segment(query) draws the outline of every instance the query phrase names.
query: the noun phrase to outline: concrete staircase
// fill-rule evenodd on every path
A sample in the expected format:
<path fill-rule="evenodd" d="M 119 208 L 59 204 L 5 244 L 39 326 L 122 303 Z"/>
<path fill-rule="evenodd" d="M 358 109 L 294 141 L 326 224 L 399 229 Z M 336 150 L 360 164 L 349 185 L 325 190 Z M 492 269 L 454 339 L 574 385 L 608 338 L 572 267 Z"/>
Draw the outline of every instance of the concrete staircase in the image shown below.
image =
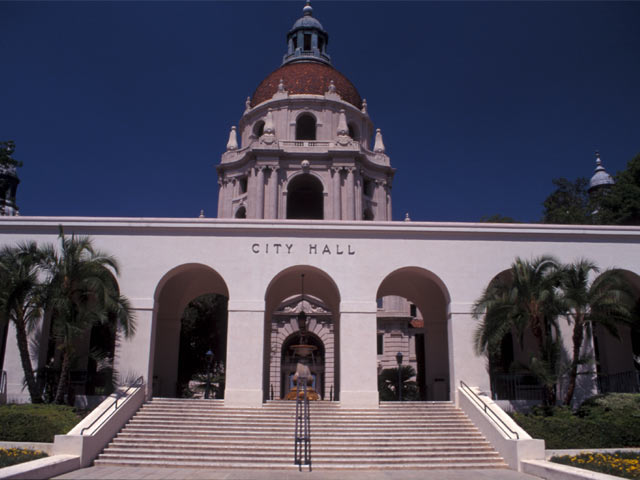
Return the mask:
<path fill-rule="evenodd" d="M 145 404 L 95 461 L 95 465 L 133 465 L 140 466 L 250 468 L 297 468 L 293 463 L 295 402 L 271 401 L 259 409 L 224 407 L 222 401 L 154 398 L 150 403 Z M 462 411 L 449 402 L 424 402 L 382 403 L 378 410 L 346 410 L 331 402 L 310 402 L 312 469 L 373 469 L 506 468 L 506 464 Z"/>

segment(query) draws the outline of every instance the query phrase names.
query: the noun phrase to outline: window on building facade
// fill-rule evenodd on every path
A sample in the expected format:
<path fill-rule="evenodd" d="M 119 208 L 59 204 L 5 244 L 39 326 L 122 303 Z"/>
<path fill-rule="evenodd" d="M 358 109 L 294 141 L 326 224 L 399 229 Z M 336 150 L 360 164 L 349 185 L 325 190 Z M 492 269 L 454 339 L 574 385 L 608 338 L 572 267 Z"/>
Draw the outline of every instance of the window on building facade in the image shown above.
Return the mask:
<path fill-rule="evenodd" d="M 415 317 L 417 316 L 417 308 L 415 304 L 410 304 L 410 316 Z"/>
<path fill-rule="evenodd" d="M 316 120 L 314 116 L 310 114 L 306 113 L 299 116 L 296 123 L 296 140 L 316 140 Z"/>
<path fill-rule="evenodd" d="M 247 191 L 248 183 L 246 175 L 245 177 L 243 177 L 239 178 L 239 194 L 241 195 L 246 193 Z"/>
<path fill-rule="evenodd" d="M 254 136 L 258 138 L 262 136 L 264 132 L 264 128 L 265 122 L 261 120 L 254 125 L 253 132 Z"/>
<path fill-rule="evenodd" d="M 377 355 L 383 355 L 384 353 L 384 334 L 382 333 L 378 333 L 377 336 Z"/>

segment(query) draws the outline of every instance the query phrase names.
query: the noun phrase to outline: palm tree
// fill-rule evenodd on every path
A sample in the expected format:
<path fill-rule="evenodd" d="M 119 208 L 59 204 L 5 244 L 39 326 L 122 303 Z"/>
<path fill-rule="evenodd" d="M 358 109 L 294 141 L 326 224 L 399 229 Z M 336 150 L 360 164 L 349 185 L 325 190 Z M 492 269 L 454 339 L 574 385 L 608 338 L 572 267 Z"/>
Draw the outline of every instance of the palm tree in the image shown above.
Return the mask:
<path fill-rule="evenodd" d="M 490 283 L 473 306 L 473 317 L 482 321 L 476 330 L 474 338 L 475 348 L 478 354 L 494 355 L 499 351 L 502 339 L 512 330 L 517 333 L 521 344 L 525 331 L 530 331 L 536 340 L 539 357 L 532 357 L 531 362 L 532 371 L 541 381 L 545 389 L 545 404 L 555 404 L 556 399 L 553 379 L 557 372 L 558 354 L 557 343 L 560 335 L 557 318 L 561 310 L 557 288 L 559 284 L 559 263 L 554 257 L 542 256 L 529 262 L 517 257 L 509 271 L 509 275 L 500 276 Z"/>
<path fill-rule="evenodd" d="M 15 326 L 18 348 L 26 383 L 32 403 L 42 403 L 42 397 L 38 387 L 31 362 L 28 345 L 28 335 L 34 328 L 41 315 L 42 287 L 38 279 L 42 254 L 35 242 L 20 243 L 16 246 L 5 246 L 0 251 L 0 315 L 4 323 L 11 321 Z"/>
<path fill-rule="evenodd" d="M 76 340 L 96 323 L 109 323 L 117 325 L 125 337 L 131 336 L 135 330 L 135 322 L 127 299 L 120 294 L 115 276 L 118 272 L 118 265 L 114 258 L 94 248 L 91 239 L 85 236 L 65 238 L 62 228 L 59 235 L 60 245 L 58 252 L 51 247 L 47 250 L 47 265 L 50 275 L 47 296 L 47 309 L 52 313 L 52 331 L 62 355 L 61 373 L 54 400 L 55 404 L 63 402 L 72 361 L 74 357 Z"/>
<path fill-rule="evenodd" d="M 572 337 L 573 345 L 572 359 L 569 372 L 568 385 L 564 400 L 564 405 L 570 405 L 574 395 L 579 365 L 586 361 L 580 355 L 587 329 L 592 329 L 594 324 L 600 324 L 610 332 L 614 337 L 618 338 L 617 325 L 621 323 L 631 323 L 633 318 L 634 300 L 628 283 L 620 270 L 607 270 L 589 284 L 589 276 L 600 271 L 593 262 L 583 259 L 565 267 L 562 272 L 562 298 L 566 311 L 565 315 L 573 327 Z"/>

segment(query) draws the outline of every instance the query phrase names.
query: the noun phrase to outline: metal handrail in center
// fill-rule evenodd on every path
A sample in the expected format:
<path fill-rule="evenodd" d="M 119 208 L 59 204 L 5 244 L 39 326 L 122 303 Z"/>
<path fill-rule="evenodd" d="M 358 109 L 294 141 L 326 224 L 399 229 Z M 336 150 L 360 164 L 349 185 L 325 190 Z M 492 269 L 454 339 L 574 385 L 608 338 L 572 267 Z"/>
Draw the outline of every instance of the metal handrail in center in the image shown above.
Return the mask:
<path fill-rule="evenodd" d="M 294 464 L 299 466 L 299 471 L 302 471 L 302 465 L 309 465 L 309 471 L 312 471 L 311 458 L 311 438 L 309 408 L 309 401 L 307 387 L 308 377 L 304 376 L 298 376 L 296 383 L 296 405 L 294 443 Z"/>

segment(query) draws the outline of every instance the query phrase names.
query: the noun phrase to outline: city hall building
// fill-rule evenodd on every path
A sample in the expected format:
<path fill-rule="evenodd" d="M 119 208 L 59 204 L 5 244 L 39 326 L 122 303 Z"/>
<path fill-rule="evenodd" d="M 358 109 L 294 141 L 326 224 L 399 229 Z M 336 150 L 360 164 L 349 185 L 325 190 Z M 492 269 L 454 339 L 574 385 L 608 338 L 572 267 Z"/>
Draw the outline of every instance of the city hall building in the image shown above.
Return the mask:
<path fill-rule="evenodd" d="M 125 378 L 145 377 L 148 396 L 177 396 L 181 318 L 188 303 L 204 294 L 217 294 L 229 300 L 225 354 L 225 405 L 259 407 L 269 398 L 286 398 L 298 360 L 294 346 L 300 344 L 300 312 L 306 313 L 306 338 L 313 351 L 311 367 L 317 393 L 322 400 L 338 400 L 343 407 L 375 407 L 379 404 L 378 377 L 383 369 L 397 367 L 396 353 L 415 369 L 421 400 L 455 400 L 460 381 L 490 392 L 490 369 L 485 358 L 474 353 L 473 340 L 478 321 L 472 317 L 472 307 L 490 281 L 508 269 L 516 257 L 527 259 L 549 254 L 566 263 L 585 257 L 603 268 L 622 268 L 640 292 L 640 227 L 564 226 L 533 224 L 441 223 L 391 220 L 392 185 L 395 172 L 384 145 L 382 132 L 376 127 L 356 87 L 332 65 L 327 49 L 328 35 L 308 4 L 289 32 L 282 65 L 259 83 L 229 139 L 217 169 L 219 191 L 218 218 L 92 218 L 3 216 L 0 220 L 0 243 L 10 246 L 27 239 L 54 244 L 61 224 L 67 234 L 90 235 L 96 246 L 117 258 L 121 267 L 118 285 L 133 307 L 138 328 L 131 339 L 120 338 L 115 347 L 115 370 Z M 595 331 L 600 374 L 635 372 L 631 331 L 624 328 L 620 340 Z M 7 372 L 7 401 L 28 401 L 12 324 L 3 325 L 3 370 Z M 527 338 L 522 348 L 516 341 L 510 347 L 512 360 L 527 361 Z M 85 371 L 90 343 L 88 336 L 73 368 Z M 42 367 L 48 362 L 46 349 L 32 350 L 34 367 Z M 34 332 L 35 344 L 46 345 L 47 322 Z M 585 392 L 595 389 L 593 376 L 584 376 Z"/>

